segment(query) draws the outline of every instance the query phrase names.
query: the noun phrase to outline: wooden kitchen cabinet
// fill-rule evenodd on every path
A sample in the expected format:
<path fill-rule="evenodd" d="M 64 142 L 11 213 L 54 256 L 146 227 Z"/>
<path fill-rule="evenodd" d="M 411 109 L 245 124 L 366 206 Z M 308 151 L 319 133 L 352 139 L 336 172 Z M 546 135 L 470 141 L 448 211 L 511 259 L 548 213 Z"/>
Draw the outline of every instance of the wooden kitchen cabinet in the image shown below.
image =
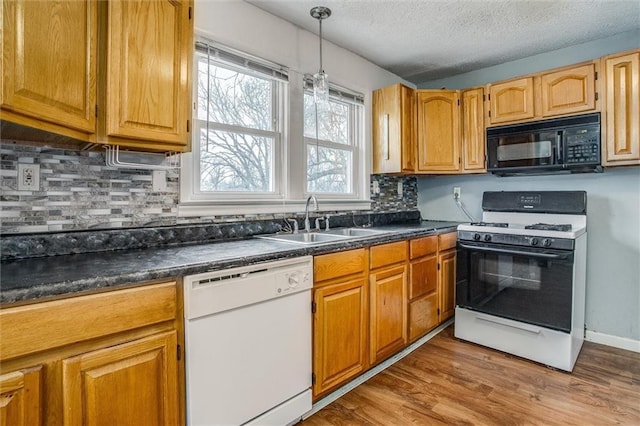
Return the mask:
<path fill-rule="evenodd" d="M 0 309 L 2 336 L 0 343 L 0 384 L 5 404 L 0 408 L 4 419 L 19 419 L 26 424 L 150 424 L 176 425 L 184 421 L 183 367 L 178 360 L 182 338 L 182 316 L 176 282 L 163 283 Z M 6 424 L 22 424 L 11 421 Z"/>
<path fill-rule="evenodd" d="M 455 314 L 455 298 L 456 246 L 457 232 L 442 234 L 438 236 L 439 241 L 438 244 L 438 281 L 439 303 L 439 322 L 442 323 Z"/>
<path fill-rule="evenodd" d="M 461 90 L 461 124 L 462 138 L 461 142 L 462 160 L 462 171 L 465 173 L 482 173 L 486 172 L 486 142 L 484 99 L 484 89 L 482 87 Z"/>
<path fill-rule="evenodd" d="M 535 114 L 534 107 L 534 77 L 526 77 L 497 83 L 492 83 L 489 87 L 489 100 L 490 104 L 489 119 L 491 125 L 524 120 L 534 118 Z"/>
<path fill-rule="evenodd" d="M 572 114 L 595 110 L 596 106 L 595 66 L 594 62 L 579 66 L 562 69 L 558 71 L 549 72 L 541 74 L 541 101 L 542 109 L 541 113 L 542 117 L 550 117 L 560 115 Z"/>
<path fill-rule="evenodd" d="M 628 165 L 640 165 L 640 49 L 619 55 L 612 55 L 604 58 L 605 84 L 605 107 L 602 128 L 604 166 Z"/>
<path fill-rule="evenodd" d="M 107 9 L 106 44 L 106 55 L 104 78 L 101 83 L 101 98 L 104 102 L 101 109 L 100 132 L 107 142 L 129 147 L 160 151 L 175 150 L 182 151 L 188 142 L 191 92 L 190 77 L 193 52 L 193 23 L 191 17 L 192 2 L 188 0 L 165 0 L 159 1 L 130 0 L 105 2 L 103 6 Z"/>
<path fill-rule="evenodd" d="M 374 365 L 390 356 L 404 347 L 407 341 L 407 268 L 406 264 L 407 256 L 407 241 L 403 241 L 370 247 L 370 273 L 369 277 L 370 291 L 370 364 Z"/>
<path fill-rule="evenodd" d="M 22 369 L 0 375 L 0 422 L 2 425 L 21 426 L 31 426 L 42 425 L 42 419 L 43 407 L 41 399 L 41 392 L 43 381 L 42 373 L 43 369 L 41 365 Z"/>
<path fill-rule="evenodd" d="M 439 321 L 438 264 L 438 235 L 414 239 L 409 241 L 409 272 L 408 335 L 409 341 L 414 341 L 438 325 Z"/>
<path fill-rule="evenodd" d="M 400 84 L 397 84 L 373 91 L 372 105 L 373 125 L 372 133 L 373 139 L 373 173 L 410 173 L 415 171 L 416 142 L 415 107 L 415 90 Z"/>
<path fill-rule="evenodd" d="M 418 146 L 417 153 L 417 171 L 424 173 L 450 174 L 461 172 L 460 131 L 459 91 L 441 90 L 419 90 L 416 95 L 417 109 L 417 141 Z"/>
<path fill-rule="evenodd" d="M 2 10 L 2 51 L 3 57 L 1 103 L 2 119 L 25 126 L 37 128 L 86 141 L 95 131 L 98 16 L 97 0 L 56 2 L 23 0 L 3 0 L 0 6 Z"/>
<path fill-rule="evenodd" d="M 313 397 L 315 401 L 333 389 L 365 371 L 368 367 L 367 353 L 368 337 L 368 284 L 367 275 L 368 249 L 363 248 L 342 252 L 333 253 L 314 257 L 313 323 Z"/>
<path fill-rule="evenodd" d="M 3 0 L 0 4 L 2 8 L 2 41 L 3 59 L 1 100 L 3 137 L 19 140 L 40 140 L 58 143 L 79 143 L 114 144 L 143 151 L 183 151 L 188 149 L 190 127 L 191 77 L 193 42 L 192 0 L 70 1 L 49 2 L 45 1 Z"/>

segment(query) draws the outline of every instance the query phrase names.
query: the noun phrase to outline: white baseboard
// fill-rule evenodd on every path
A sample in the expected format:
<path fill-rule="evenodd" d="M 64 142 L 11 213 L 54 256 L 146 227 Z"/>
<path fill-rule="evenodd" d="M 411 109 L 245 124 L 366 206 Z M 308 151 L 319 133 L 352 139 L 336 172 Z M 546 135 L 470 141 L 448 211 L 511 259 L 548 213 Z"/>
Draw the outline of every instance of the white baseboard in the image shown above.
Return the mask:
<path fill-rule="evenodd" d="M 640 353 L 640 341 L 627 338 L 620 337 L 597 332 L 596 331 L 586 330 L 585 335 L 585 340 L 595 343 L 601 344 L 618 348 L 635 352 Z"/>
<path fill-rule="evenodd" d="M 448 320 L 403 350 L 359 376 L 325 397 L 313 404 L 312 409 L 303 415 L 302 418 L 306 419 L 342 396 L 348 392 L 409 354 L 435 336 L 454 322 L 454 318 Z"/>

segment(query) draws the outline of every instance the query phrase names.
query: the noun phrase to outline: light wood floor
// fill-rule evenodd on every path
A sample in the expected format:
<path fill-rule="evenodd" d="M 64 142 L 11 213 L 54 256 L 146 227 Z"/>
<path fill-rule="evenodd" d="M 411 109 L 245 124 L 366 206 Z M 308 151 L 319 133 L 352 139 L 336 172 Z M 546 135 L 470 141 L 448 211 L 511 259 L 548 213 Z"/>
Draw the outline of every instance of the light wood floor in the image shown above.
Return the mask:
<path fill-rule="evenodd" d="M 451 326 L 400 361 L 367 381 L 309 418 L 300 424 L 304 426 L 325 425 L 537 425 L 606 425 L 611 424 L 640 425 L 640 354 L 596 344 L 585 342 L 573 372 L 570 374 L 477 345 L 454 339 Z"/>

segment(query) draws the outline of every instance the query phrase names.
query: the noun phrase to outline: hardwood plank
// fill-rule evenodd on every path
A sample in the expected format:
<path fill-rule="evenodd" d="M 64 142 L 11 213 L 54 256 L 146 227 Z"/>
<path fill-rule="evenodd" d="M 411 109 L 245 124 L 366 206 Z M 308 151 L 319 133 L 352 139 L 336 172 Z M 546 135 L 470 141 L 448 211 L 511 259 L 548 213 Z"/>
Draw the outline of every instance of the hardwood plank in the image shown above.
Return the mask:
<path fill-rule="evenodd" d="M 640 354 L 586 342 L 571 374 L 491 349 L 456 339 L 451 326 L 403 359 L 343 396 L 301 423 L 301 425 L 438 425 L 442 424 L 523 425 L 606 425 L 611 424 L 640 425 Z"/>

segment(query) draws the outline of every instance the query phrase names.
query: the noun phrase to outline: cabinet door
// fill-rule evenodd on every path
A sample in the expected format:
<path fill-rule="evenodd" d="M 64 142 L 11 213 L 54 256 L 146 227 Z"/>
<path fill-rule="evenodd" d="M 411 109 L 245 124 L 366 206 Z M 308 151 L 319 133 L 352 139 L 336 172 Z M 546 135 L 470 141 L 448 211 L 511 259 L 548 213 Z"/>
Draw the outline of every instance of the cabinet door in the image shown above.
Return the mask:
<path fill-rule="evenodd" d="M 388 173 L 411 172 L 415 170 L 415 90 L 399 84 L 373 91 L 373 173 Z"/>
<path fill-rule="evenodd" d="M 576 113 L 584 111 L 590 111 L 595 109 L 595 64 L 588 64 L 582 66 L 544 74 L 541 77 L 541 83 L 542 91 L 541 96 L 543 117 Z"/>
<path fill-rule="evenodd" d="M 57 1 L 5 0 L 2 5 L 3 9 L 2 50 L 3 55 L 1 103 L 2 109 L 10 112 L 2 117 L 26 125 L 56 132 L 66 128 L 87 134 L 94 133 L 96 129 L 95 115 L 96 99 L 97 10 L 95 1 Z M 77 132 L 72 135 L 78 137 Z"/>
<path fill-rule="evenodd" d="M 314 345 L 313 368 L 315 379 L 313 386 L 314 399 L 331 389 L 366 370 L 367 366 L 366 356 L 367 338 L 367 299 L 366 280 L 363 278 L 321 287 L 314 290 L 314 301 L 316 309 L 314 317 Z"/>
<path fill-rule="evenodd" d="M 176 358 L 176 331 L 160 334 L 62 360 L 64 420 L 65 425 L 113 425 L 124 424 L 147 425 L 175 425 L 179 423 L 177 362 Z"/>
<path fill-rule="evenodd" d="M 42 379 L 42 367 L 38 366 L 31 368 L 25 369 L 0 375 L 0 424 L 5 425 L 20 426 L 42 425 L 42 404 L 41 400 L 43 380 Z"/>
<path fill-rule="evenodd" d="M 433 252 L 433 255 L 411 262 L 410 266 L 409 281 L 409 297 L 410 301 L 409 306 L 409 340 L 413 341 L 438 325 L 438 309 L 439 305 L 438 294 L 438 269 L 437 271 L 438 259 L 437 254 Z"/>
<path fill-rule="evenodd" d="M 456 250 L 447 250 L 439 254 L 439 283 L 440 305 L 440 323 L 453 316 L 455 309 L 455 282 L 456 260 Z"/>
<path fill-rule="evenodd" d="M 418 90 L 417 94 L 418 136 L 418 168 L 419 172 L 450 173 L 459 171 L 461 167 L 460 160 L 460 140 L 459 109 L 459 96 L 456 91 L 432 90 Z"/>
<path fill-rule="evenodd" d="M 534 117 L 534 90 L 533 77 L 528 77 L 520 79 L 514 80 L 501 83 L 491 84 L 489 96 L 490 100 L 490 123 L 495 124 L 529 119 Z"/>
<path fill-rule="evenodd" d="M 106 135 L 111 136 L 156 142 L 147 144 L 147 148 L 163 149 L 163 144 L 187 145 L 190 93 L 189 77 L 192 52 L 192 26 L 189 1 L 171 0 L 152 1 L 142 0 L 112 1 L 108 3 L 108 29 L 106 107 Z M 136 145 L 125 141 L 120 144 Z"/>
<path fill-rule="evenodd" d="M 486 172 L 485 151 L 486 151 L 485 142 L 484 105 L 484 91 L 481 87 L 462 91 L 461 98 L 462 109 L 461 113 L 462 119 L 462 147 L 463 171 L 468 172 Z"/>
<path fill-rule="evenodd" d="M 605 63 L 606 83 L 606 115 L 605 129 L 606 165 L 633 165 L 640 164 L 640 51 L 628 55 L 606 59 Z"/>
<path fill-rule="evenodd" d="M 404 265 L 378 271 L 370 275 L 370 308 L 371 312 L 370 321 L 370 355 L 371 365 L 379 362 L 401 349 L 407 343 L 407 318 L 406 267 Z"/>

